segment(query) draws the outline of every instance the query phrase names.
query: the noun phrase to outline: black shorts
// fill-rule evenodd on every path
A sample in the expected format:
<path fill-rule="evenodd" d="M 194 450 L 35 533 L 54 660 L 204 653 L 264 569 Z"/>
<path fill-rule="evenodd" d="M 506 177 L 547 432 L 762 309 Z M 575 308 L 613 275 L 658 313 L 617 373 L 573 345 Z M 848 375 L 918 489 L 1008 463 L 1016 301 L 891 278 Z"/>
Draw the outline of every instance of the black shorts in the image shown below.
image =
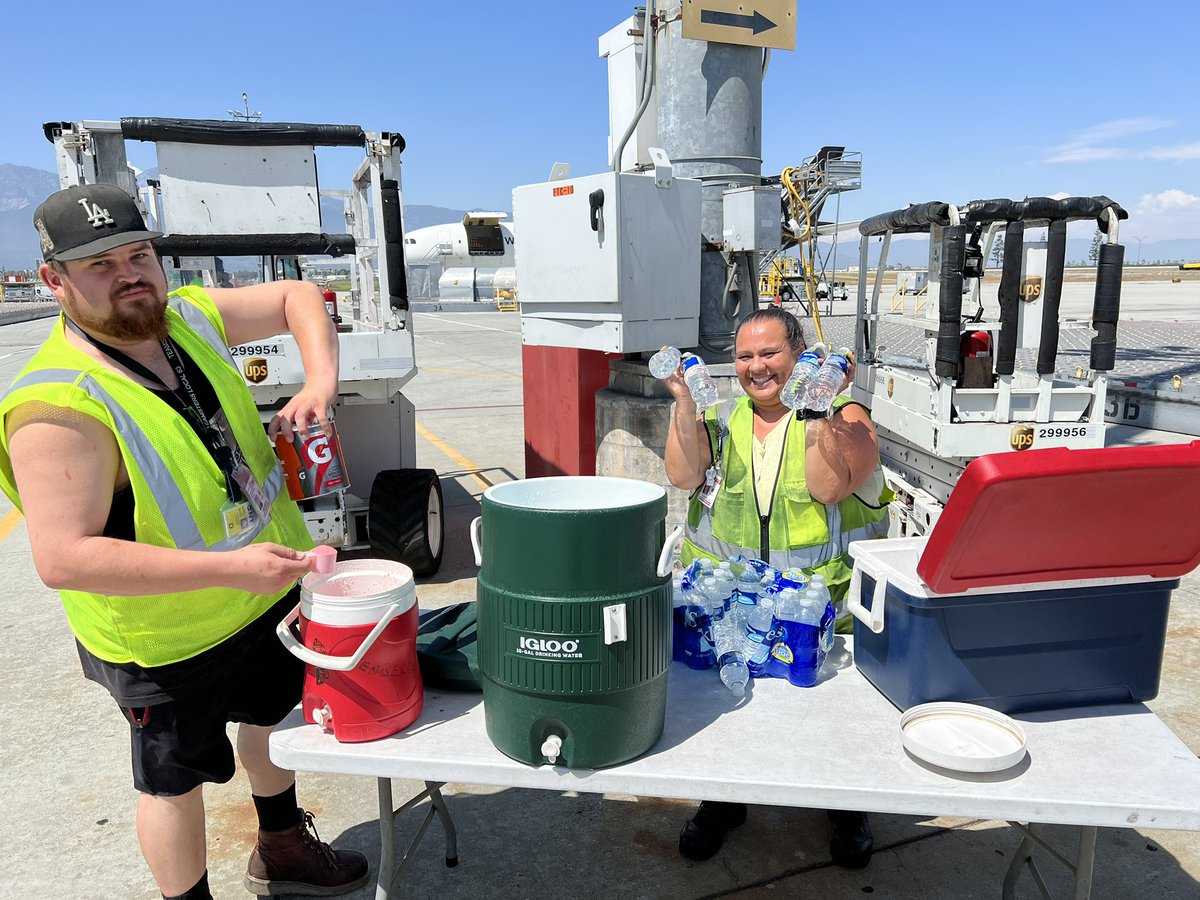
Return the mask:
<path fill-rule="evenodd" d="M 243 631 L 215 649 L 222 665 L 206 665 L 202 689 L 179 691 L 176 696 L 144 706 L 120 706 L 131 729 L 132 770 L 137 791 L 158 796 L 182 796 L 205 782 L 227 783 L 235 773 L 234 752 L 225 728 L 230 722 L 269 727 L 278 724 L 301 700 L 305 666 L 280 643 L 274 627 L 297 602 L 294 591 Z"/>

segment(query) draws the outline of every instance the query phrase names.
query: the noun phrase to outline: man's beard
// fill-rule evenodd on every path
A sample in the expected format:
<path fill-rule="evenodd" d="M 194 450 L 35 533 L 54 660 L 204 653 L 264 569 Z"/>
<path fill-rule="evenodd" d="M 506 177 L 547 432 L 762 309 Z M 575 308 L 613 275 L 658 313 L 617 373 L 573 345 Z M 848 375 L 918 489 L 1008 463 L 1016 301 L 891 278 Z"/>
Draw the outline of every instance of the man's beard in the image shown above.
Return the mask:
<path fill-rule="evenodd" d="M 110 314 L 105 317 L 95 316 L 78 299 L 76 292 L 64 283 L 65 296 L 62 305 L 68 316 L 77 324 L 86 330 L 101 336 L 127 342 L 147 340 L 162 340 L 167 334 L 165 311 L 167 303 L 165 296 L 139 300 L 134 302 L 121 299 L 121 293 L 133 287 L 154 290 L 152 286 L 140 283 L 132 286 L 128 285 L 110 295 Z"/>

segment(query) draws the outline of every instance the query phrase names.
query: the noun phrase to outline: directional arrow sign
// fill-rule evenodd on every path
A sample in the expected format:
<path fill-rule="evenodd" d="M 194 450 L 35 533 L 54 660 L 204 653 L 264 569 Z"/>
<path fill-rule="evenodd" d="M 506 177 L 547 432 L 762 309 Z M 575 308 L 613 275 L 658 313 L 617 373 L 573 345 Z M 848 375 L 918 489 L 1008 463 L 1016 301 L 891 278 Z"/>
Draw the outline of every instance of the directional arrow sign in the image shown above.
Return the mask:
<path fill-rule="evenodd" d="M 756 10 L 753 15 L 744 15 L 709 9 L 700 9 L 700 23 L 738 28 L 749 28 L 754 35 L 776 27 L 776 23 L 770 20 L 760 12 Z"/>
<path fill-rule="evenodd" d="M 795 48 L 796 0 L 752 0 L 748 2 L 736 2 L 732 0 L 685 0 L 682 21 L 682 34 L 684 38 L 723 43 L 791 50 Z"/>

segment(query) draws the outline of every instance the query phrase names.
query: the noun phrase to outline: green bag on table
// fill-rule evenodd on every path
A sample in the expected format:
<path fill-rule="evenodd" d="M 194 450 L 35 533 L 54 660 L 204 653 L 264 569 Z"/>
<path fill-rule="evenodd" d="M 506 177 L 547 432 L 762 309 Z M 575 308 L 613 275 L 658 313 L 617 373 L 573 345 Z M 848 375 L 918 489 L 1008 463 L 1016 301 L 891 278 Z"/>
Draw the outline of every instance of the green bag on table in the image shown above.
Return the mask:
<path fill-rule="evenodd" d="M 482 691 L 482 678 L 478 660 L 476 601 L 469 601 L 438 609 L 421 611 L 419 615 L 418 633 L 416 641 L 419 666 L 424 687 L 460 691 Z"/>

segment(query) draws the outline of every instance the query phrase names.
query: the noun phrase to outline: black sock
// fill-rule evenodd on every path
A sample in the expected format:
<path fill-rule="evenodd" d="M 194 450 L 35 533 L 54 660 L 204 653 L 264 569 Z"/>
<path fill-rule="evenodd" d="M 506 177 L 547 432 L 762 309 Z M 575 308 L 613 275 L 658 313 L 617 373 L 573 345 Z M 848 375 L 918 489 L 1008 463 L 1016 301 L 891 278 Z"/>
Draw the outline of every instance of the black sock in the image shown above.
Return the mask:
<path fill-rule="evenodd" d="M 297 804 L 295 783 L 279 794 L 268 797 L 252 796 L 259 821 L 259 830 L 273 832 L 282 831 L 296 825 L 301 821 L 302 813 Z"/>
<path fill-rule="evenodd" d="M 212 895 L 209 888 L 207 871 L 205 871 L 198 882 L 182 894 L 169 898 L 163 893 L 164 900 L 212 900 Z"/>

